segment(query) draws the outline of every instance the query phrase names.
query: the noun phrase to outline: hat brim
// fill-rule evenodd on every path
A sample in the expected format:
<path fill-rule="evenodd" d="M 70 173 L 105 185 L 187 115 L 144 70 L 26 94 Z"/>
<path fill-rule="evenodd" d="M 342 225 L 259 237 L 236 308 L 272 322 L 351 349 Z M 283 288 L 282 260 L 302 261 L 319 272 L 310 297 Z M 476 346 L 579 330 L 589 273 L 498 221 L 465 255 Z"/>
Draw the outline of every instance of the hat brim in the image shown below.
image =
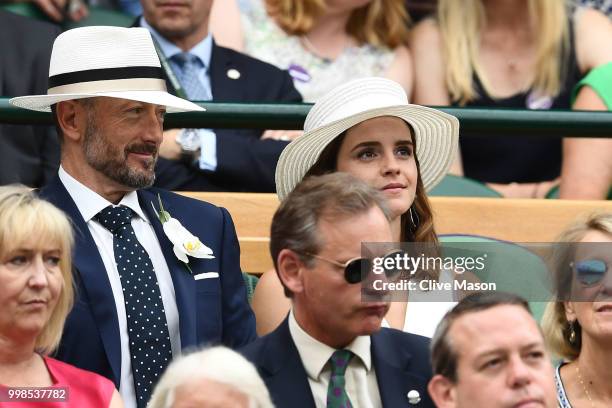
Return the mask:
<path fill-rule="evenodd" d="M 51 105 L 64 101 L 93 97 L 105 97 L 118 98 L 132 100 L 164 106 L 166 107 L 168 113 L 192 111 L 205 111 L 205 109 L 187 100 L 175 96 L 163 91 L 149 90 L 151 91 L 124 91 L 93 93 L 80 93 L 64 94 L 23 96 L 13 98 L 9 101 L 12 105 L 30 110 L 45 112 L 49 112 Z"/>
<path fill-rule="evenodd" d="M 325 148 L 337 137 L 345 131 L 355 125 L 366 120 L 383 116 L 392 116 L 400 118 L 409 123 L 415 133 L 416 151 L 420 166 L 420 175 L 425 188 L 428 191 L 435 187 L 447 173 L 453 161 L 457 148 L 459 132 L 459 122 L 457 118 L 438 110 L 418 105 L 409 104 L 378 108 L 358 113 L 338 120 L 305 133 L 290 143 L 281 153 L 276 169 L 275 177 L 277 193 L 280 199 L 284 200 L 316 162 Z"/>

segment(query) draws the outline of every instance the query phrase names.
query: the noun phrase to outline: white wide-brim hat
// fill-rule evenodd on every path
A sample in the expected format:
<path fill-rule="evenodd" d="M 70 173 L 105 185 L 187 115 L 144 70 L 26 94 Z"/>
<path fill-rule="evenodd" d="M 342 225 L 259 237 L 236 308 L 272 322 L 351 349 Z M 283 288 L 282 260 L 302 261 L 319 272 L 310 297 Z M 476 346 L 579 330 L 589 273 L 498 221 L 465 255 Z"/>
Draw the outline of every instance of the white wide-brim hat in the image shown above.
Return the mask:
<path fill-rule="evenodd" d="M 305 121 L 304 134 L 288 144 L 281 154 L 276 169 L 275 178 L 278 197 L 282 200 L 290 193 L 317 161 L 324 150 L 334 139 L 348 129 L 366 120 L 383 116 L 392 116 L 400 118 L 407 122 L 413 129 L 416 142 L 416 153 L 420 166 L 420 175 L 425 188 L 428 192 L 446 175 L 455 155 L 457 148 L 459 132 L 459 122 L 457 118 L 438 110 L 418 105 L 409 104 L 407 96 L 403 88 L 392 80 L 376 77 L 371 77 L 353 80 L 335 88 L 318 100 L 310 110 Z"/>
<path fill-rule="evenodd" d="M 159 58 L 148 29 L 99 26 L 91 26 L 72 29 L 64 32 L 57 37 L 54 43 L 50 61 L 48 91 L 46 95 L 34 95 L 11 98 L 10 103 L 16 106 L 31 110 L 49 112 L 51 105 L 63 101 L 93 97 L 113 97 L 166 106 L 167 112 L 200 111 L 206 110 L 190 101 L 168 94 Z"/>

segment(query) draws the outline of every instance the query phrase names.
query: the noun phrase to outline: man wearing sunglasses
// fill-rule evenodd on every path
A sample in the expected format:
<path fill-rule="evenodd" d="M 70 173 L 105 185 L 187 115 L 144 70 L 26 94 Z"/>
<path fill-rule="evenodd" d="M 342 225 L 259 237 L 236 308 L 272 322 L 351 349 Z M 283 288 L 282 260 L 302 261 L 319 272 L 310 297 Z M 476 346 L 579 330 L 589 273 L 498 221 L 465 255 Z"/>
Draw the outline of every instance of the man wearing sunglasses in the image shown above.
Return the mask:
<path fill-rule="evenodd" d="M 334 173 L 323 176 L 307 178 L 282 202 L 272 221 L 270 247 L 276 270 L 292 305 L 290 314 L 275 331 L 244 348 L 242 353 L 255 364 L 267 385 L 275 404 L 280 407 L 385 407 L 407 406 L 434 407 L 426 389 L 431 373 L 428 357 L 428 338 L 380 327 L 389 306 L 383 294 L 365 303 L 362 298 L 362 275 L 370 281 L 372 274 L 360 273 L 361 267 L 371 263 L 362 258 L 362 242 L 392 242 L 387 206 L 379 193 L 348 174 Z M 382 274 L 375 279 L 386 279 Z"/>

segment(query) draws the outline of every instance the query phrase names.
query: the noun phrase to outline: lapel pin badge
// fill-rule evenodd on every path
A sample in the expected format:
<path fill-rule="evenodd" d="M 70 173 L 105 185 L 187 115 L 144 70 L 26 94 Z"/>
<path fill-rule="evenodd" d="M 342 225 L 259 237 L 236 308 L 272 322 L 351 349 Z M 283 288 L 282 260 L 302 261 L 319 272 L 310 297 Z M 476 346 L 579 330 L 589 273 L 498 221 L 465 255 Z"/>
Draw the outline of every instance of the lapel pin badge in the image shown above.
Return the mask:
<path fill-rule="evenodd" d="M 408 401 L 410 404 L 414 405 L 418 404 L 421 400 L 421 398 L 419 392 L 415 390 L 410 390 L 407 395 Z"/>
<path fill-rule="evenodd" d="M 231 68 L 226 73 L 228 78 L 235 80 L 239 79 L 241 77 L 241 73 L 237 70 L 233 68 Z"/>

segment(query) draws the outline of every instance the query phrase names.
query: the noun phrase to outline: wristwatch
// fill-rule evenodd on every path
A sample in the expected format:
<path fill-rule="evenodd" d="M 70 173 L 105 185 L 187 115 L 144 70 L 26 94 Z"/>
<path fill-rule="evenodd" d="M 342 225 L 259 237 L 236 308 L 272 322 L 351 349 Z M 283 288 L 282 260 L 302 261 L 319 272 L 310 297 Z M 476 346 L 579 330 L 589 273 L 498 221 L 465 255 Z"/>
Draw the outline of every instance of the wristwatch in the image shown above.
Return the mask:
<path fill-rule="evenodd" d="M 201 142 L 198 131 L 199 130 L 190 128 L 188 129 L 182 129 L 179 133 L 176 138 L 176 143 L 180 146 L 181 150 L 181 159 L 191 164 L 197 160 L 201 147 Z"/>

